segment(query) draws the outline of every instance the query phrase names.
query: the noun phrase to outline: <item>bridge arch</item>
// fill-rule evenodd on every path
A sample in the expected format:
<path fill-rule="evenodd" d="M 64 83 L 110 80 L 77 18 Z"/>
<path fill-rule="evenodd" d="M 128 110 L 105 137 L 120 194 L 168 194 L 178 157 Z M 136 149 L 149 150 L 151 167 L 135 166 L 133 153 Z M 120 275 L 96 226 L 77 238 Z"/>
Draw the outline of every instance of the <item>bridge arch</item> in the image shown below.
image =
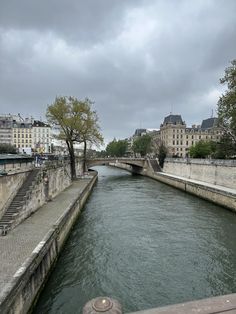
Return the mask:
<path fill-rule="evenodd" d="M 156 159 L 150 160 L 152 159 L 140 158 L 127 158 L 121 157 L 123 158 L 100 158 L 88 159 L 86 163 L 88 169 L 94 166 L 102 165 L 117 164 L 122 164 L 127 165 L 132 167 L 130 170 L 135 173 L 140 173 L 143 169 L 147 169 L 148 168 L 153 170 L 154 171 L 161 171 L 161 169 Z M 125 169 L 128 170 L 130 169 Z"/>

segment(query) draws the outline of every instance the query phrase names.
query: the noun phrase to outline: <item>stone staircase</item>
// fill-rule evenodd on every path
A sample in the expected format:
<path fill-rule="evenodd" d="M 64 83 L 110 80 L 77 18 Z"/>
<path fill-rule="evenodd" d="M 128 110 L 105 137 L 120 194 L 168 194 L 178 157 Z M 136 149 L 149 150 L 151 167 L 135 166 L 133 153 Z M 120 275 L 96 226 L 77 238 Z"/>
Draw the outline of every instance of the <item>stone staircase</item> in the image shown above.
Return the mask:
<path fill-rule="evenodd" d="M 158 163 L 156 159 L 150 159 L 150 162 L 152 167 L 155 173 L 156 172 L 161 172 L 162 170 Z"/>
<path fill-rule="evenodd" d="M 6 235 L 9 230 L 16 224 L 17 219 L 19 216 L 21 211 L 27 200 L 27 198 L 33 185 L 36 178 L 40 170 L 39 169 L 35 169 L 31 171 L 30 171 L 24 182 L 13 199 L 6 211 L 0 220 L 0 235 Z"/>

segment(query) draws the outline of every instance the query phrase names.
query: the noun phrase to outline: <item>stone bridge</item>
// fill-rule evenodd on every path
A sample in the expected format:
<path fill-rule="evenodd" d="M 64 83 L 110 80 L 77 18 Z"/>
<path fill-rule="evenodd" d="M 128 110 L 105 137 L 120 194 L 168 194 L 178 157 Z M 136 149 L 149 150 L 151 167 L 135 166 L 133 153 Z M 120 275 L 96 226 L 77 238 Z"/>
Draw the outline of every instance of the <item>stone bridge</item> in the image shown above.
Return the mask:
<path fill-rule="evenodd" d="M 161 171 L 161 169 L 156 159 L 138 158 L 118 157 L 117 158 L 113 157 L 111 158 L 99 158 L 89 159 L 86 161 L 87 167 L 88 169 L 94 166 L 102 165 L 117 164 L 122 164 L 126 165 L 131 166 L 132 171 L 137 172 L 150 168 L 154 171 Z"/>

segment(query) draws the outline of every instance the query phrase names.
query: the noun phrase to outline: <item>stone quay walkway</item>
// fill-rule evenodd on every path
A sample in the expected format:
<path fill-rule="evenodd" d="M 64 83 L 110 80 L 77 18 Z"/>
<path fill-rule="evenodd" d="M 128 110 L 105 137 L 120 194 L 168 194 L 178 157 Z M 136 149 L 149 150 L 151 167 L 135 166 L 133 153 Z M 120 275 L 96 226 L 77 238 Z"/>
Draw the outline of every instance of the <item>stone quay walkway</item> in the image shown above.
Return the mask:
<path fill-rule="evenodd" d="M 63 214 L 69 206 L 75 202 L 79 195 L 81 195 L 91 178 L 87 177 L 73 182 L 71 186 L 67 188 L 63 191 L 51 201 L 47 203 L 40 208 L 32 215 L 11 231 L 5 236 L 0 236 L 0 300 L 11 285 L 14 275 L 29 256 L 56 222 Z"/>

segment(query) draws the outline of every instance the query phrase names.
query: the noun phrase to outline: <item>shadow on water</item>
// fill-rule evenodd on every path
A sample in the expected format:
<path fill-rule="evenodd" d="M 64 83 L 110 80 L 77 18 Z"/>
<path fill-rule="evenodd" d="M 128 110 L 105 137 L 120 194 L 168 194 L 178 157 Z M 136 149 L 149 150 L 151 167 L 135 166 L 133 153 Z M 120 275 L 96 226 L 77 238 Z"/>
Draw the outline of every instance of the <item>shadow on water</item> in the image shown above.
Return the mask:
<path fill-rule="evenodd" d="M 103 167 L 97 167 L 99 174 L 99 180 L 82 213 L 73 229 L 33 313 L 81 313 L 83 305 L 92 298 L 103 295 L 107 295 L 119 299 L 124 308 L 124 312 L 128 312 L 212 296 L 236 292 L 236 215 L 215 205 L 145 177 L 132 175 L 122 170 Z"/>

